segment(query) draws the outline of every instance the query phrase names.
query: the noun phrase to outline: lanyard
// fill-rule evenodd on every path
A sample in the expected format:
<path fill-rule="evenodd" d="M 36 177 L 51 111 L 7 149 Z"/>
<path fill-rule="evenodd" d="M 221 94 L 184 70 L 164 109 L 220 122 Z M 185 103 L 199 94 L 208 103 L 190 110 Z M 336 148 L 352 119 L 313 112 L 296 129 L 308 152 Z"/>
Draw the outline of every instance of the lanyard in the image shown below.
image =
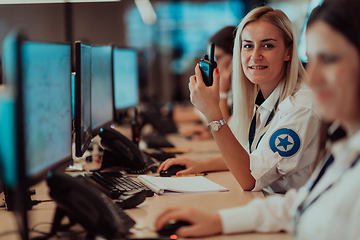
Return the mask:
<path fill-rule="evenodd" d="M 255 137 L 256 125 L 256 119 L 258 107 L 257 106 L 250 126 L 249 135 L 249 150 L 250 154 L 252 152 L 251 147 Z M 270 113 L 270 114 L 265 124 L 264 128 L 265 128 L 269 125 L 273 118 L 277 110 L 280 98 L 279 97 L 274 106 L 274 107 Z M 259 93 L 255 103 L 258 105 L 261 105 L 264 100 L 260 91 Z M 266 131 L 261 135 L 261 136 L 258 141 L 256 147 L 257 148 L 259 143 L 264 135 L 265 135 Z M 261 94 L 262 100 L 263 101 L 259 104 L 256 103 L 259 101 L 259 94 Z"/>
<path fill-rule="evenodd" d="M 357 156 L 350 166 L 345 169 L 344 170 L 340 175 L 338 179 L 337 179 L 331 184 L 326 188 L 316 197 L 307 205 L 305 207 L 305 202 L 309 196 L 311 192 L 322 177 L 329 166 L 333 163 L 334 159 L 333 155 L 330 155 L 328 159 L 320 171 L 318 176 L 313 183 L 310 188 L 307 196 L 299 206 L 296 212 L 294 221 L 295 225 L 295 234 L 296 232 L 298 223 L 302 214 L 315 202 L 319 199 L 319 197 L 331 188 L 335 183 L 339 181 L 346 171 L 347 171 L 352 168 L 358 163 L 360 159 L 360 155 Z"/>

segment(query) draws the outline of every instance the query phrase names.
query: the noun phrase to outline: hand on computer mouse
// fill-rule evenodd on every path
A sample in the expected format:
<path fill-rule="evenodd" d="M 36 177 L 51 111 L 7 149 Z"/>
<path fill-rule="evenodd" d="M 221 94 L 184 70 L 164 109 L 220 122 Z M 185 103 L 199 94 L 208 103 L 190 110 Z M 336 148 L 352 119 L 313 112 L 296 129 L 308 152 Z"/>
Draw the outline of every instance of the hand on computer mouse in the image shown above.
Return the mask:
<path fill-rule="evenodd" d="M 186 169 L 182 170 L 177 172 L 176 175 L 180 175 L 191 174 L 200 173 L 204 171 L 204 168 L 201 161 L 196 161 L 185 158 L 170 158 L 172 159 L 168 159 L 162 163 L 161 164 L 158 169 L 158 172 L 166 170 L 171 166 L 174 165 L 181 165 L 186 167 Z"/>
<path fill-rule="evenodd" d="M 177 175 L 178 172 L 186 169 L 186 167 L 182 165 L 174 165 L 170 166 L 168 169 L 164 170 L 161 170 L 159 173 L 161 177 L 169 177 L 175 175 Z"/>
<path fill-rule="evenodd" d="M 173 224 L 177 223 L 181 221 L 192 224 L 188 226 L 182 225 L 174 233 L 179 237 L 198 237 L 214 235 L 222 233 L 222 227 L 221 220 L 219 215 L 213 215 L 209 214 L 190 208 L 169 208 L 158 216 L 155 225 L 156 231 L 161 231 L 165 226 L 169 226 L 169 222 L 174 222 Z"/>
<path fill-rule="evenodd" d="M 190 223 L 183 221 L 179 221 L 171 220 L 166 224 L 159 230 L 157 231 L 160 236 L 170 236 L 174 234 L 180 227 L 192 225 Z"/>

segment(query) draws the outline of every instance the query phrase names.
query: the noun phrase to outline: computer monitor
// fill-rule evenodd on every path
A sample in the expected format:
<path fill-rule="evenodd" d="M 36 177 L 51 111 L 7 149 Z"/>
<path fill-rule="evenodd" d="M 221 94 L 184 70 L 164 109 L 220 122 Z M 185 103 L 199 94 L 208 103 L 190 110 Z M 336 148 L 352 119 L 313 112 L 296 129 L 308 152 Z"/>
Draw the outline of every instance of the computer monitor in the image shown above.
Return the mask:
<path fill-rule="evenodd" d="M 307 13 L 302 30 L 302 32 L 300 36 L 300 38 L 298 50 L 300 59 L 303 63 L 307 63 L 308 60 L 306 54 L 306 39 L 305 35 L 307 22 L 310 15 L 313 9 L 322 3 L 325 0 L 311 0 L 309 4 L 308 10 Z"/>
<path fill-rule="evenodd" d="M 75 44 L 75 65 L 76 69 L 75 78 L 75 153 L 76 157 L 81 157 L 84 153 L 88 147 L 91 141 L 92 137 L 91 109 L 91 46 L 85 43 L 77 41 Z"/>
<path fill-rule="evenodd" d="M 0 170 L 1 168 L 0 176 L 4 186 L 14 188 L 17 184 L 17 178 L 18 174 L 17 169 L 17 165 L 16 134 L 14 134 L 16 127 L 16 119 L 15 84 L 19 82 L 20 72 L 20 43 L 23 38 L 20 33 L 16 31 L 13 31 L 6 35 L 2 45 L 3 80 L 6 85 L 2 87 L 0 95 L 0 132 L 1 130 L 0 139 Z"/>
<path fill-rule="evenodd" d="M 114 93 L 114 100 L 115 114 L 118 115 L 118 113 L 128 108 L 137 106 L 139 99 L 139 79 L 138 68 L 137 51 L 134 49 L 119 48 L 115 47 L 113 54 Z"/>
<path fill-rule="evenodd" d="M 2 166 L 14 176 L 5 175 L 4 182 L 6 189 L 6 201 L 12 205 L 17 218 L 22 239 L 28 239 L 27 216 L 26 212 L 29 202 L 29 195 L 26 190 L 30 186 L 46 178 L 50 171 L 65 167 L 72 162 L 71 153 L 71 111 L 70 70 L 71 52 L 69 44 L 64 44 L 24 41 L 19 34 L 14 40 L 17 47 L 14 52 L 15 64 L 4 69 L 7 83 L 5 87 L 9 89 L 7 98 L 1 99 L 2 120 L 1 129 L 6 131 L 1 132 L 1 144 L 8 142 L 6 146 L 0 149 Z"/>
<path fill-rule="evenodd" d="M 2 170 L 0 174 L 3 181 L 6 202 L 9 210 L 12 209 L 15 214 L 21 239 L 28 240 L 28 232 L 26 200 L 27 187 L 25 164 L 23 113 L 23 103 L 21 94 L 21 77 L 22 75 L 20 45 L 24 37 L 17 31 L 13 31 L 6 36 L 3 43 L 3 55 L 4 63 L 3 74 L 6 85 L 1 89 L 0 98 L 0 132 L 0 169 Z"/>
<path fill-rule="evenodd" d="M 29 179 L 29 184 L 35 183 L 44 178 L 50 170 L 61 168 L 65 168 L 72 161 L 71 152 L 71 139 L 72 124 L 71 101 L 71 48 L 70 44 L 51 43 L 39 42 L 25 42 L 21 44 L 22 80 L 22 91 L 24 118 L 24 133 L 26 172 Z"/>
<path fill-rule="evenodd" d="M 97 135 L 102 127 L 110 126 L 113 121 L 114 117 L 113 86 L 113 68 L 112 64 L 113 60 L 113 47 L 110 45 L 103 46 L 92 46 L 91 51 L 92 51 L 91 58 L 91 101 L 92 123 L 92 130 L 93 136 Z"/>

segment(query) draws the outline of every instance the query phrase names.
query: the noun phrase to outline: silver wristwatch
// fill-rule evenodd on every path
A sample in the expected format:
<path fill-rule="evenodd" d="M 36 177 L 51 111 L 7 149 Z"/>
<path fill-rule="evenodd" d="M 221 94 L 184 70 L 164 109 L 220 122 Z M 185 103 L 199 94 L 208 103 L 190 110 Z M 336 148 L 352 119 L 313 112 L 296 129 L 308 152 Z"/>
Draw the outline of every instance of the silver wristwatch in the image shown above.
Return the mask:
<path fill-rule="evenodd" d="M 211 131 L 218 131 L 222 126 L 226 124 L 226 120 L 224 118 L 218 121 L 215 120 L 210 122 L 207 126 L 208 126 Z"/>

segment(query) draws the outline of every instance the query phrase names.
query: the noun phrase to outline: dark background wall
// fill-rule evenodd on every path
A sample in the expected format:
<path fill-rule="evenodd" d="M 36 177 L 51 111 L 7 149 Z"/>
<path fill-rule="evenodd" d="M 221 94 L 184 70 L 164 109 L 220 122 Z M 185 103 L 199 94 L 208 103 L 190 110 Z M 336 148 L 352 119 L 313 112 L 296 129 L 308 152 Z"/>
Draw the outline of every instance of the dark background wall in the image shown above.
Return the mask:
<path fill-rule="evenodd" d="M 0 4 L 0 44 L 8 32 L 15 27 L 19 27 L 24 30 L 29 39 L 39 41 L 72 42 L 79 40 L 87 42 L 91 44 L 105 44 L 112 43 L 123 48 L 129 46 L 126 34 L 127 32 L 127 25 L 125 17 L 127 12 L 135 7 L 134 0 L 123 0 L 118 2 L 82 3 L 64 3 L 42 4 Z M 142 84 L 141 94 L 150 98 L 157 98 L 162 102 L 170 101 L 174 97 L 175 88 L 182 88 L 179 99 L 188 101 L 187 90 L 187 85 L 181 83 L 186 82 L 189 76 L 177 76 L 173 82 L 168 80 L 175 77 L 168 69 L 169 60 L 172 56 L 162 54 L 158 52 L 158 49 L 154 49 L 142 54 L 147 57 L 140 68 L 142 71 L 140 72 Z M 244 1 L 247 10 L 251 9 L 255 6 L 263 5 L 266 1 L 252 0 Z M 154 5 L 166 2 L 180 2 L 176 1 L 151 0 L 152 4 Z M 189 2 L 196 3 L 210 2 L 214 0 L 197 0 Z"/>

